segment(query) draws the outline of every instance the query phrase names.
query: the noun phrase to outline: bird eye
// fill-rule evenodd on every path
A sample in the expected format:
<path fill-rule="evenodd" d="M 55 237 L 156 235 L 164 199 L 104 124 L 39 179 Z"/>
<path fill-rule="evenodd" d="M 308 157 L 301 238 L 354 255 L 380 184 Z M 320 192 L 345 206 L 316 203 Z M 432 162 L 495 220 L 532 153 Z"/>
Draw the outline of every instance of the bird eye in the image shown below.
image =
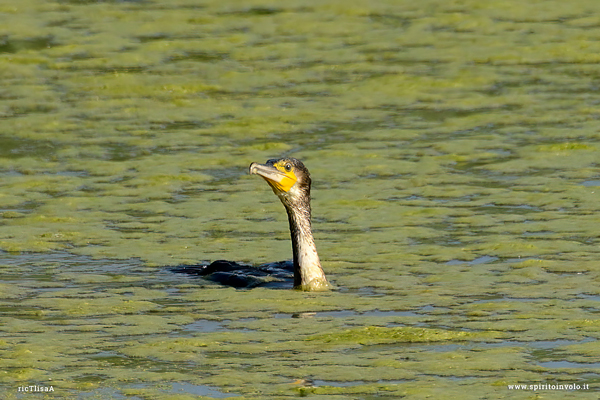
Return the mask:
<path fill-rule="evenodd" d="M 285 168 L 286 171 L 289 172 L 292 170 L 292 165 L 289 163 L 287 163 L 284 168 Z"/>

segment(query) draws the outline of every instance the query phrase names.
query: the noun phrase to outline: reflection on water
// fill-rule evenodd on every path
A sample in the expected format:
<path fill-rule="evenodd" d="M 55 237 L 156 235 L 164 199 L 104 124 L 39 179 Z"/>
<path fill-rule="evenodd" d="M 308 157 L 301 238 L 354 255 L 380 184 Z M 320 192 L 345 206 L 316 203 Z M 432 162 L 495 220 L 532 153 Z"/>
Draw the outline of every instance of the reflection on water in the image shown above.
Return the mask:
<path fill-rule="evenodd" d="M 600 369 L 600 363 L 596 363 L 592 362 L 588 363 L 582 363 L 563 361 L 550 361 L 546 362 L 540 362 L 539 365 L 543 367 L 550 368 L 570 368 L 591 369 Z"/>
<path fill-rule="evenodd" d="M 585 186 L 591 187 L 600 186 L 600 180 L 590 180 L 582 182 L 582 185 Z"/>

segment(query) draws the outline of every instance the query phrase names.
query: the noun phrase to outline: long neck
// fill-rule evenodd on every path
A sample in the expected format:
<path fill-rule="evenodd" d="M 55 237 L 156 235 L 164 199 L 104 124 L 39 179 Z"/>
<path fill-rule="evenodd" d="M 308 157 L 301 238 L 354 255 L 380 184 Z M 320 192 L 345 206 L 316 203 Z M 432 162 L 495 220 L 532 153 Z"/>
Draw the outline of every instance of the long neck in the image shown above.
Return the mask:
<path fill-rule="evenodd" d="M 293 251 L 294 275 L 294 287 L 303 290 L 311 291 L 314 290 L 323 290 L 329 287 L 329 285 L 322 269 L 311 229 L 311 216 L 310 205 L 308 204 L 303 207 L 296 209 L 297 208 L 286 207 L 289 222 Z"/>

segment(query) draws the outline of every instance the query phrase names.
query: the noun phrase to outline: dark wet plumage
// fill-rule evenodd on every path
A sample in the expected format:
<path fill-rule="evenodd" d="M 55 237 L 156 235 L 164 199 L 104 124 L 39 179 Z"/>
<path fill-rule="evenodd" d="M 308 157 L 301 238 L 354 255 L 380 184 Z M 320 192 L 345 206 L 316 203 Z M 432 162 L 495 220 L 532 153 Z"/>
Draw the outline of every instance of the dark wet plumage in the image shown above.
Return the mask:
<path fill-rule="evenodd" d="M 182 265 L 172 269 L 173 272 L 182 273 L 199 276 L 209 280 L 220 284 L 237 288 L 252 288 L 257 287 L 280 288 L 291 288 L 293 284 L 294 272 L 294 263 L 290 260 L 271 263 L 255 266 L 224 260 L 217 260 L 210 264 L 188 265 Z"/>

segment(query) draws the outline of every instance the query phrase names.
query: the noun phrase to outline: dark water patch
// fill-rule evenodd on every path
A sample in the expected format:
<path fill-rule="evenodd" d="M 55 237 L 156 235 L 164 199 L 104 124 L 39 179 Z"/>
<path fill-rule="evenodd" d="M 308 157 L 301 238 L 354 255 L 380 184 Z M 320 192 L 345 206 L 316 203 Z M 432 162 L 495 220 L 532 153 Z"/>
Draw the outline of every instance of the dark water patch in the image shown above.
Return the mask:
<path fill-rule="evenodd" d="M 491 256 L 486 255 L 475 258 L 475 259 L 470 261 L 458 260 L 456 259 L 450 260 L 445 263 L 447 265 L 460 265 L 464 264 L 469 265 L 477 265 L 493 263 L 499 260 L 500 260 L 500 258 L 495 256 Z"/>
<path fill-rule="evenodd" d="M 469 172 L 479 176 L 483 176 L 487 177 L 491 175 L 489 169 L 486 169 L 485 166 L 490 166 L 495 164 L 504 163 L 511 160 L 517 160 L 519 157 L 508 155 L 500 156 L 496 158 L 486 158 L 477 160 L 469 161 L 464 161 L 458 162 L 451 168 L 460 172 L 470 171 Z M 493 187 L 491 182 L 486 182 L 484 187 Z M 482 184 L 478 182 L 472 185 L 478 186 Z"/>
<path fill-rule="evenodd" d="M 107 229 L 115 230 L 115 231 L 126 234 L 130 233 L 150 233 L 155 231 L 155 227 L 146 226 L 141 223 L 129 222 L 130 221 L 124 222 L 117 222 L 107 221 L 105 225 Z"/>
<path fill-rule="evenodd" d="M 591 300 L 600 302 L 600 295 L 596 294 L 589 294 L 581 293 L 576 296 L 576 298 L 580 299 Z"/>
<path fill-rule="evenodd" d="M 210 127 L 215 124 L 207 121 L 193 120 L 182 120 L 180 121 L 152 121 L 151 125 L 149 129 L 156 131 L 173 132 L 177 131 L 195 129 L 201 129 Z"/>
<path fill-rule="evenodd" d="M 513 257 L 511 256 L 512 257 L 501 258 L 507 263 L 520 263 L 526 261 L 532 260 L 539 261 L 544 261 L 541 258 L 533 256 L 528 257 L 522 256 Z"/>
<path fill-rule="evenodd" d="M 8 112 L 6 113 L 5 117 L 18 117 L 26 115 L 50 113 L 56 111 L 56 106 L 49 104 L 30 104 L 26 105 L 12 105 L 8 108 Z"/>
<path fill-rule="evenodd" d="M 355 289 L 356 293 L 363 296 L 376 297 L 381 297 L 386 295 L 386 293 L 377 290 L 373 287 L 368 286 L 364 286 L 357 289 Z M 340 289 L 341 290 L 344 288 Z"/>
<path fill-rule="evenodd" d="M 367 382 L 363 381 L 330 381 L 320 380 L 316 379 L 311 381 L 313 386 L 322 386 L 343 387 L 349 387 L 363 385 Z"/>
<path fill-rule="evenodd" d="M 66 278 L 57 280 L 56 275 L 62 273 L 68 273 L 70 278 L 79 275 L 83 279 L 89 274 L 94 277 L 99 275 L 105 278 L 105 285 L 111 285 L 111 280 L 116 287 L 127 283 L 119 279 L 130 277 L 143 278 L 148 285 L 172 278 L 171 274 L 154 273 L 150 275 L 146 269 L 143 262 L 137 258 L 121 259 L 94 258 L 86 255 L 79 255 L 63 251 L 58 251 L 43 253 L 24 252 L 20 253 L 13 253 L 0 251 L 0 264 L 17 268 L 21 271 L 20 276 L 24 282 L 29 281 L 34 282 L 44 280 L 51 282 L 60 282 L 59 286 L 68 285 L 76 285 Z M 90 281 L 91 286 L 95 284 Z"/>
<path fill-rule="evenodd" d="M 185 393 L 194 395 L 199 396 L 206 396 L 212 398 L 225 398 L 241 396 L 239 394 L 227 393 L 219 390 L 218 388 L 204 385 L 195 385 L 190 383 L 184 382 L 176 382 L 172 384 L 171 393 L 179 394 L 180 393 Z"/>
<path fill-rule="evenodd" d="M 79 383 L 89 384 L 90 383 L 94 383 L 96 384 L 101 382 L 107 379 L 107 376 L 103 374 L 99 373 L 85 373 L 76 377 L 74 380 Z"/>
<path fill-rule="evenodd" d="M 138 74 L 149 70 L 149 67 L 144 65 L 126 65 L 104 66 L 90 66 L 80 63 L 70 63 L 62 68 L 71 72 L 90 73 L 100 75 L 121 74 Z M 73 56 L 72 60 L 82 60 L 95 59 L 87 54 L 81 53 Z M 89 121 L 95 118 L 88 117 Z M 101 119 L 100 117 L 95 119 Z"/>
<path fill-rule="evenodd" d="M 476 299 L 468 303 L 476 304 L 492 302 L 502 302 L 506 301 L 511 302 L 511 301 L 516 302 L 531 302 L 546 301 L 548 298 L 534 298 L 514 297 L 503 295 L 490 294 L 486 296 L 458 296 L 459 298 L 466 299 Z"/>
<path fill-rule="evenodd" d="M 172 36 L 165 33 L 153 33 L 155 34 L 143 35 L 135 37 L 139 40 L 140 43 L 145 43 L 172 39 Z"/>
<path fill-rule="evenodd" d="M 163 216 L 168 213 L 165 212 L 167 211 L 162 211 L 142 210 L 128 210 L 123 213 L 125 214 L 138 219 L 149 218 Z"/>
<path fill-rule="evenodd" d="M 584 186 L 589 187 L 593 187 L 600 186 L 600 180 L 588 180 L 581 183 Z"/>
<path fill-rule="evenodd" d="M 408 28 L 414 19 L 406 16 L 394 14 L 390 13 L 391 14 L 385 14 L 373 13 L 368 16 L 369 20 L 370 19 L 374 22 L 382 24 L 391 26 L 395 28 Z"/>
<path fill-rule="evenodd" d="M 535 357 L 546 356 L 556 353 L 563 346 L 586 343 L 596 340 L 591 338 L 586 338 L 582 340 L 568 340 L 564 339 L 533 341 L 507 340 L 498 340 L 485 342 L 467 343 L 431 344 L 423 347 L 426 351 L 441 352 L 451 352 L 459 350 L 470 350 L 487 349 L 509 347 L 522 347 L 528 349 Z"/>
<path fill-rule="evenodd" d="M 313 124 L 311 127 L 296 131 L 292 134 L 302 136 L 310 140 L 303 140 L 300 147 L 294 149 L 293 152 L 297 152 L 301 150 L 321 150 L 325 145 L 330 146 L 337 143 L 364 143 L 364 139 L 362 133 L 374 130 L 383 126 L 387 126 L 387 122 L 384 122 L 372 119 L 356 118 L 349 122 L 335 121 L 321 121 L 317 124 Z M 287 133 L 282 139 L 290 135 Z"/>
<path fill-rule="evenodd" d="M 425 348 L 429 351 L 436 352 L 451 352 L 462 349 L 464 349 L 467 347 L 464 345 L 458 344 L 452 343 L 454 344 L 445 344 L 439 345 L 435 344 L 430 346 L 426 346 L 419 345 L 419 347 L 421 347 Z"/>
<path fill-rule="evenodd" d="M 71 18 L 65 18 L 61 19 L 56 19 L 50 22 L 48 22 L 47 26 L 50 27 L 65 27 L 69 26 L 72 22 L 75 22 L 75 19 Z"/>
<path fill-rule="evenodd" d="M 432 109 L 428 108 L 407 108 L 407 109 L 398 110 L 401 111 L 410 117 L 427 121 L 442 122 L 450 118 L 463 118 L 478 114 L 484 113 L 497 112 L 497 109 L 485 108 L 457 109 L 440 109 L 436 108 Z M 505 106 L 501 108 L 509 111 L 514 107 Z"/>
<path fill-rule="evenodd" d="M 81 171 L 63 170 L 65 171 L 60 171 L 50 175 L 73 177 L 77 177 L 81 178 L 90 176 L 90 174 L 86 171 Z"/>
<path fill-rule="evenodd" d="M 544 231 L 539 231 L 531 232 L 527 231 L 522 234 L 523 238 L 524 237 L 543 238 L 544 237 L 550 236 L 555 234 L 556 232 L 551 231 L 547 231 L 543 230 Z"/>
<path fill-rule="evenodd" d="M 481 93 L 486 94 L 490 96 L 497 96 L 502 95 L 506 93 L 507 89 L 513 89 L 518 87 L 527 86 L 540 86 L 549 83 L 543 81 L 538 78 L 531 78 L 525 77 L 522 79 L 508 80 L 498 81 L 492 84 L 486 88 L 479 90 Z"/>
<path fill-rule="evenodd" d="M 75 52 L 65 56 L 64 59 L 66 61 L 75 61 L 90 60 L 94 58 L 95 57 L 91 54 L 85 51 L 81 51 L 79 52 Z M 72 68 L 75 64 L 76 63 L 71 63 L 65 68 L 69 69 L 73 69 Z"/>
<path fill-rule="evenodd" d="M 148 151 L 140 147 L 123 143 L 118 143 L 107 143 L 103 145 L 106 151 L 105 159 L 109 161 L 126 161 L 148 155 Z"/>
<path fill-rule="evenodd" d="M 229 330 L 228 325 L 229 320 L 220 321 L 201 319 L 203 320 L 198 320 L 190 324 L 185 325 L 181 327 L 183 332 L 187 331 L 194 332 L 216 332 L 220 331 Z M 248 329 L 241 329 L 245 331 L 251 331 Z"/>
<path fill-rule="evenodd" d="M 374 78 L 384 77 L 392 74 L 387 72 L 377 71 L 336 71 L 330 73 L 327 77 L 322 79 L 321 82 L 329 85 L 341 84 L 353 82 L 367 81 Z M 322 66 L 323 62 L 318 61 L 314 62 L 295 63 L 294 66 L 301 67 Z M 390 120 L 384 122 L 379 125 L 381 127 L 386 127 L 391 128 L 399 126 L 397 123 L 390 119 Z M 289 89 L 288 85 L 283 85 L 282 89 Z M 340 64 L 335 63 L 331 67 L 335 67 Z"/>
<path fill-rule="evenodd" d="M 419 311 L 423 313 L 428 313 L 436 311 L 439 312 L 448 309 L 445 307 L 438 307 L 431 305 L 424 305 L 419 308 Z"/>
<path fill-rule="evenodd" d="M 587 272 L 573 271 L 562 271 L 552 270 L 550 271 L 546 271 L 550 274 L 554 274 L 555 276 L 562 277 L 575 277 L 579 275 L 583 275 L 587 274 Z"/>
<path fill-rule="evenodd" d="M 114 366 L 128 366 L 132 365 L 135 361 L 130 358 L 115 351 L 102 351 L 97 353 L 90 356 L 91 359 L 100 361 L 103 363 L 108 364 Z"/>
<path fill-rule="evenodd" d="M 108 387 L 102 387 L 104 388 L 99 388 L 92 391 L 78 391 L 76 397 L 80 399 L 94 399 L 94 400 L 99 398 L 103 399 L 126 400 L 143 400 L 143 397 L 126 395 L 121 392 L 120 390 Z M 27 396 L 30 397 L 30 395 Z"/>
<path fill-rule="evenodd" d="M 375 310 L 362 312 L 358 315 L 368 316 L 379 317 L 409 317 L 418 316 L 424 312 L 424 308 L 419 309 L 421 310 L 415 311 L 406 311 L 384 310 Z"/>
<path fill-rule="evenodd" d="M 94 259 L 65 252 L 41 253 L 35 253 L 27 252 L 16 254 L 9 254 L 5 252 L 0 252 L 0 263 L 7 265 L 38 265 L 43 263 L 46 264 L 58 264 L 69 266 L 75 266 L 80 265 L 83 263 L 94 262 Z"/>
<path fill-rule="evenodd" d="M 335 381 L 333 380 L 309 379 L 305 385 L 308 385 L 316 387 L 336 387 L 341 388 L 358 386 L 375 383 L 387 385 L 397 385 L 402 384 L 408 382 L 408 380 L 379 380 L 375 382 L 371 382 L 359 380 L 355 381 Z"/>
<path fill-rule="evenodd" d="M 58 144 L 54 142 L 46 140 L 35 140 L 18 138 L 0 137 L 0 157 L 7 158 L 30 157 L 48 158 L 54 156 L 58 148 Z"/>
<path fill-rule="evenodd" d="M 189 363 L 185 362 L 164 361 L 153 357 L 131 357 L 115 351 L 108 350 L 89 355 L 89 359 L 98 362 L 106 367 L 125 368 L 143 368 L 149 371 L 161 373 L 165 372 L 180 371 L 190 371 L 194 369 Z M 102 375 L 86 374 L 88 375 L 82 375 L 82 380 L 94 380 L 98 376 L 102 377 Z"/>
<path fill-rule="evenodd" d="M 227 12 L 222 13 L 222 15 L 227 15 L 252 16 L 266 16 L 278 14 L 286 11 L 284 8 L 270 7 L 255 6 L 254 7 L 250 7 L 235 11 Z"/>
<path fill-rule="evenodd" d="M 499 258 L 499 257 L 485 255 L 477 258 L 467 263 L 470 265 L 475 265 L 492 263 L 500 259 Z"/>
<path fill-rule="evenodd" d="M 476 211 L 482 212 L 488 214 L 505 214 L 526 215 L 532 213 L 538 213 L 544 211 L 542 208 L 530 205 L 525 204 L 517 205 L 502 205 L 494 203 L 489 203 L 481 206 L 471 207 Z"/>
<path fill-rule="evenodd" d="M 293 318 L 337 318 L 360 317 L 414 317 L 419 316 L 422 314 L 426 314 L 434 308 L 428 306 L 424 306 L 418 309 L 420 310 L 412 311 L 382 310 L 377 309 L 368 311 L 344 310 L 321 311 L 317 312 L 301 313 L 277 313 L 273 314 L 273 317 L 278 319 Z"/>
<path fill-rule="evenodd" d="M 386 292 L 374 287 L 365 285 L 357 288 L 343 287 L 336 288 L 342 293 L 354 293 L 360 296 L 371 297 L 382 297 L 387 296 Z"/>
<path fill-rule="evenodd" d="M 192 198 L 198 197 L 199 194 L 206 192 L 218 192 L 218 190 L 214 190 L 202 188 L 191 188 L 187 187 L 180 190 L 172 194 L 172 195 L 169 199 L 165 199 L 165 202 L 171 204 L 176 204 L 185 202 Z"/>
<path fill-rule="evenodd" d="M 240 396 L 238 394 L 228 393 L 221 391 L 215 387 L 204 385 L 197 385 L 186 382 L 174 382 L 169 384 L 171 389 L 166 389 L 162 384 L 157 393 L 161 393 L 164 396 L 170 396 L 187 395 L 200 396 L 203 398 L 227 398 Z M 103 388 L 92 391 L 80 393 L 80 398 L 85 399 L 89 398 L 118 399 L 129 399 L 140 400 L 147 397 L 143 394 L 154 387 L 150 384 L 133 384 L 125 386 L 122 390 L 126 390 L 127 396 L 117 389 Z M 141 397 L 134 395 L 138 391 Z"/>
<path fill-rule="evenodd" d="M 42 205 L 44 203 L 37 201 L 27 201 L 17 205 L 13 207 L 8 207 L 0 209 L 0 213 L 2 213 L 2 218 L 18 218 L 22 216 L 22 214 L 27 214 L 32 212 Z"/>
<path fill-rule="evenodd" d="M 215 62 L 224 60 L 228 58 L 230 54 L 223 52 L 217 52 L 195 51 L 189 51 L 182 54 L 179 54 L 171 57 L 166 60 L 167 63 L 171 62 L 188 61 L 203 62 L 201 63 Z"/>
<path fill-rule="evenodd" d="M 284 314 L 280 313 L 274 314 L 274 318 L 304 318 L 308 317 L 323 318 L 344 318 L 358 314 L 352 310 L 336 310 L 334 311 L 326 311 L 310 313 L 295 314 L 297 313 L 289 314 Z"/>
<path fill-rule="evenodd" d="M 224 228 L 215 228 L 203 232 L 203 236 L 210 238 L 218 239 L 227 238 L 261 238 L 273 236 L 273 232 L 250 232 L 236 231 L 228 230 Z"/>
<path fill-rule="evenodd" d="M 21 39 L 16 39 L 9 36 L 4 36 L 0 38 L 0 53 L 17 53 L 21 51 L 35 51 L 50 48 L 57 45 L 53 36 L 49 35 L 49 36 L 44 37 Z"/>
<path fill-rule="evenodd" d="M 236 166 L 225 168 L 211 168 L 202 170 L 202 172 L 211 176 L 214 178 L 211 184 L 216 184 L 233 183 L 234 181 L 247 174 L 247 169 Z"/>
<path fill-rule="evenodd" d="M 568 340 L 562 339 L 547 341 L 542 341 L 520 342 L 508 342 L 511 343 L 518 343 L 518 344 L 537 349 L 554 349 L 563 346 L 574 344 L 586 343 L 591 342 L 597 340 L 592 338 L 586 338 L 582 340 Z"/>
<path fill-rule="evenodd" d="M 407 206 L 413 205 L 414 206 L 423 206 L 422 202 L 426 202 L 442 204 L 446 204 L 450 202 L 457 201 L 471 201 L 473 196 L 463 196 L 455 198 L 440 198 L 429 196 L 424 196 L 412 194 L 404 197 L 399 197 L 393 196 L 386 199 L 386 201 L 404 201 Z M 377 175 L 373 175 L 374 178 L 381 179 L 381 176 Z M 420 202 L 417 204 L 413 203 L 415 202 Z M 394 179 L 393 176 L 389 178 Z"/>
<path fill-rule="evenodd" d="M 542 367 L 548 368 L 559 369 L 587 369 L 585 370 L 594 369 L 600 369 L 600 363 L 596 362 L 597 363 L 587 363 L 564 361 L 546 361 L 542 362 L 535 363 Z"/>

